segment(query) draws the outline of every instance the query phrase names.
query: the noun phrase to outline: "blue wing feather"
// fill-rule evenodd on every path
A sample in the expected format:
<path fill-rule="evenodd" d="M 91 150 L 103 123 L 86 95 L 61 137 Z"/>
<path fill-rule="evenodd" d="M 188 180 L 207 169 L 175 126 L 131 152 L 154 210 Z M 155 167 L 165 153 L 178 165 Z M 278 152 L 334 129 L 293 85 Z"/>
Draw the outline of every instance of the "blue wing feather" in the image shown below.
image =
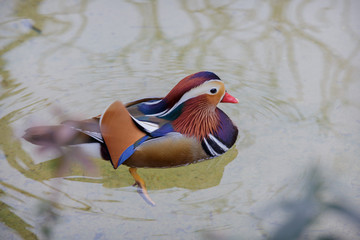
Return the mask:
<path fill-rule="evenodd" d="M 140 139 L 132 145 L 127 148 L 122 154 L 119 159 L 118 164 L 118 166 L 122 164 L 124 162 L 129 158 L 130 158 L 135 151 L 138 146 L 139 146 L 146 141 L 150 139 L 161 137 L 171 132 L 174 132 L 174 130 L 171 124 L 170 123 L 166 123 L 168 124 L 165 124 L 160 128 L 150 133 L 150 137 L 149 135 L 147 135 Z"/>
<path fill-rule="evenodd" d="M 156 130 L 150 133 L 151 136 L 155 138 L 157 137 L 161 137 L 171 132 L 174 132 L 173 125 L 172 127 L 171 123 L 167 123 L 163 125 L 163 126 Z"/>
<path fill-rule="evenodd" d="M 150 138 L 146 135 L 137 141 L 132 145 L 127 148 L 121 155 L 118 162 L 118 166 L 120 165 L 128 159 L 135 151 L 136 147 L 137 147 Z"/>

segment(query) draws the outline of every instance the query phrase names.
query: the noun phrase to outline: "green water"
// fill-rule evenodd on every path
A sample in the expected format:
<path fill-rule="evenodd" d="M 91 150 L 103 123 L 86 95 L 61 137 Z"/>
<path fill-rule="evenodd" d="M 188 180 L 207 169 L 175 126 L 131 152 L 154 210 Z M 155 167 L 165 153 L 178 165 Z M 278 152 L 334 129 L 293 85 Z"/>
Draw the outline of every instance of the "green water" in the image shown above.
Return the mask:
<path fill-rule="evenodd" d="M 327 237 L 346 239 L 360 239 L 360 220 L 356 214 L 360 212 L 360 30 L 359 2 L 355 0 L 313 1 L 308 0 L 284 1 L 174 1 L 84 1 L 39 1 L 1 0 L 0 5 L 0 200 L 0 239 L 169 239 L 266 239 L 283 234 L 308 239 Z M 203 70 L 215 72 L 224 82 L 228 92 L 239 99 L 239 105 L 220 104 L 220 108 L 230 116 L 239 129 L 239 137 L 235 147 L 219 158 L 183 167 L 167 169 L 139 169 L 139 173 L 146 182 L 151 198 L 157 203 L 156 207 L 148 206 L 137 192 L 127 168 L 123 166 L 116 170 L 106 161 L 94 159 L 86 165 L 77 163 L 68 167 L 59 175 L 61 163 L 54 152 L 44 151 L 21 139 L 24 130 L 33 125 L 56 124 L 67 118 L 80 119 L 99 115 L 114 99 L 126 102 L 145 97 L 163 97 L 182 77 Z"/>

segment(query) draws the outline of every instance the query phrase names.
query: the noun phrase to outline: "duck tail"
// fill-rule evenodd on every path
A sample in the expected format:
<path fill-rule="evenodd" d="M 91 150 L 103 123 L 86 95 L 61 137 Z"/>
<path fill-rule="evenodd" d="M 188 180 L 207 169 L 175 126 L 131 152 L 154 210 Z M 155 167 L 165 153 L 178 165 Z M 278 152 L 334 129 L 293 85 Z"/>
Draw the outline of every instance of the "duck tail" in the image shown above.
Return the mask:
<path fill-rule="evenodd" d="M 32 127 L 26 130 L 23 136 L 24 139 L 34 144 L 43 146 L 54 145 L 62 146 L 82 144 L 85 143 L 95 143 L 93 142 L 103 143 L 102 137 L 100 131 L 99 125 L 97 120 L 91 119 L 90 120 L 80 121 L 66 121 L 59 125 L 49 126 L 40 126 Z"/>

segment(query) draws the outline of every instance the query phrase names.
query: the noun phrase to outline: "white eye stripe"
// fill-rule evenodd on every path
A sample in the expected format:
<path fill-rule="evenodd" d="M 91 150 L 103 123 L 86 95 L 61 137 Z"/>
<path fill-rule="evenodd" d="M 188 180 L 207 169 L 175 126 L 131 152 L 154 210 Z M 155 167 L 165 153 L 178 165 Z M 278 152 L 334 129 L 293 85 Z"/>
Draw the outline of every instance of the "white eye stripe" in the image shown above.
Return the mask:
<path fill-rule="evenodd" d="M 221 80 L 213 79 L 215 80 L 210 80 L 192 89 L 185 93 L 175 105 L 170 109 L 164 111 L 160 113 L 152 114 L 148 114 L 148 116 L 152 116 L 163 117 L 169 114 L 175 109 L 183 103 L 190 99 L 198 96 L 204 94 L 208 94 L 209 92 L 209 86 L 212 90 L 212 88 L 216 88 L 218 92 L 219 87 L 219 83 L 223 83 L 222 82 Z"/>

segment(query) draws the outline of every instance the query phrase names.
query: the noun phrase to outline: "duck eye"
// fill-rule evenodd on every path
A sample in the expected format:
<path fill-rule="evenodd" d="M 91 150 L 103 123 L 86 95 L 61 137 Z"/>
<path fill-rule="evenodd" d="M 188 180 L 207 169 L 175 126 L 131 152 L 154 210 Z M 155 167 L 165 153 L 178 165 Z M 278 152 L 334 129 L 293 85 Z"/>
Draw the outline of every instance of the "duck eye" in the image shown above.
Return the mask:
<path fill-rule="evenodd" d="M 211 90 L 210 88 L 210 93 L 214 94 L 217 93 L 217 89 L 216 88 L 212 88 Z"/>

